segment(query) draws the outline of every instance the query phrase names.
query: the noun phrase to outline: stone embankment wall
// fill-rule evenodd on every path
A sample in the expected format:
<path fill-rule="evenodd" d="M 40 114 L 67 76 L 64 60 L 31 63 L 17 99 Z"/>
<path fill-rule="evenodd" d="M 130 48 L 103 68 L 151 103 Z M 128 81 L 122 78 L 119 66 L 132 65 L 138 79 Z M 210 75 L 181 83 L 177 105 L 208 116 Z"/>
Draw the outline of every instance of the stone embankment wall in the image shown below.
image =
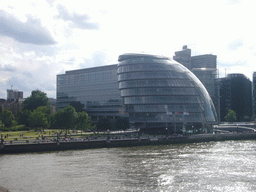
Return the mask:
<path fill-rule="evenodd" d="M 194 135 L 186 137 L 181 136 L 165 138 L 166 137 L 156 138 L 141 138 L 123 139 L 103 140 L 81 141 L 70 142 L 46 143 L 21 144 L 3 145 L 0 146 L 0 154 L 23 153 L 35 152 L 54 151 L 70 150 L 81 149 L 106 148 L 117 147 L 130 147 L 134 146 L 153 145 L 175 144 L 186 143 L 191 143 L 206 142 L 213 141 L 236 140 L 249 140 L 256 139 L 256 134 L 251 133 L 249 134 L 208 134 Z"/>

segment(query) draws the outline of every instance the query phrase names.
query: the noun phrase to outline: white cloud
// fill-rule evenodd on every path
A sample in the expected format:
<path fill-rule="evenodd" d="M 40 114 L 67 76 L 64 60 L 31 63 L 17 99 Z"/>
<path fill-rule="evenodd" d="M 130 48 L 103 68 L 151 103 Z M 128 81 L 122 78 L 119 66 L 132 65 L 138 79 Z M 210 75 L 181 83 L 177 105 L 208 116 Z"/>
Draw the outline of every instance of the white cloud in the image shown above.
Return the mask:
<path fill-rule="evenodd" d="M 88 29 L 92 30 L 94 29 L 98 29 L 98 25 L 95 23 L 88 22 L 89 18 L 87 15 L 83 14 L 79 14 L 75 13 L 71 14 L 68 12 L 67 8 L 66 8 L 62 5 L 58 5 L 57 7 L 59 15 L 59 17 L 66 21 L 71 21 L 70 25 L 71 27 L 75 27 L 83 29 Z"/>
<path fill-rule="evenodd" d="M 256 15 L 253 1 L 220 0 L 212 1 L 198 0 L 192 1 L 188 0 L 174 1 L 161 0 L 157 1 L 109 1 L 98 0 L 92 1 L 65 0 L 45 1 L 35 1 L 31 0 L 19 1 L 10 0 L 1 2 L 0 14 L 0 98 L 6 98 L 6 89 L 12 87 L 24 91 L 24 96 L 29 96 L 32 90 L 39 89 L 47 93 L 49 97 L 55 97 L 56 81 L 56 75 L 69 70 L 117 63 L 118 55 L 125 53 L 145 53 L 161 55 L 171 57 L 186 44 L 191 49 L 193 55 L 214 53 L 217 57 L 221 76 L 225 75 L 225 71 L 229 73 L 243 73 L 251 78 L 252 72 L 256 70 L 256 49 L 253 41 L 256 30 L 253 24 Z"/>
<path fill-rule="evenodd" d="M 26 23 L 24 23 L 13 17 L 13 16 L 6 12 L 2 10 L 0 10 L 0 27 L 1 25 L 0 31 L 0 35 L 10 37 L 21 43 L 27 43 L 41 45 L 49 45 L 54 44 L 56 43 L 48 31 L 48 30 L 42 27 L 40 20 L 31 18 L 32 17 L 28 17 Z"/>

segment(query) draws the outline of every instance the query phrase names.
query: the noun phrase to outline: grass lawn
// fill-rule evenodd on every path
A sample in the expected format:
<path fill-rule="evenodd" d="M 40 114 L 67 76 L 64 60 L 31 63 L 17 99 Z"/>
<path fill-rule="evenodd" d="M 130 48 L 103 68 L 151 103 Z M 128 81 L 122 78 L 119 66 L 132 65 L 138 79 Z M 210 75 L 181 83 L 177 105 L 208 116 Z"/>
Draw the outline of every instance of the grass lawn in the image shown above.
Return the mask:
<path fill-rule="evenodd" d="M 25 139 L 35 139 L 39 137 L 45 136 L 50 137 L 56 136 L 56 132 L 61 130 L 45 130 L 44 132 L 29 130 L 31 131 L 15 131 L 3 132 L 2 131 L 4 140 L 9 141 L 7 140 L 12 140 L 16 139 L 20 140 Z M 55 136 L 54 134 L 55 132 Z M 8 138 L 7 136 L 8 134 Z"/>
<path fill-rule="evenodd" d="M 0 134 L 3 133 L 3 138 L 5 141 L 16 140 L 23 140 L 40 138 L 41 140 L 42 136 L 49 137 L 56 137 L 58 132 L 60 133 L 62 130 L 62 135 L 63 137 L 66 132 L 66 130 L 47 129 L 46 129 L 43 131 L 45 132 L 41 131 L 36 131 L 32 130 L 28 131 L 11 131 L 5 132 L 7 131 L 1 132 L 0 133 Z M 91 133 L 85 133 L 81 134 L 81 132 L 79 129 L 77 133 L 73 133 L 71 129 L 70 131 L 71 135 L 74 136 L 79 136 L 77 137 L 83 136 L 87 137 L 88 136 L 93 134 Z M 7 136 L 8 134 L 8 138 Z"/>

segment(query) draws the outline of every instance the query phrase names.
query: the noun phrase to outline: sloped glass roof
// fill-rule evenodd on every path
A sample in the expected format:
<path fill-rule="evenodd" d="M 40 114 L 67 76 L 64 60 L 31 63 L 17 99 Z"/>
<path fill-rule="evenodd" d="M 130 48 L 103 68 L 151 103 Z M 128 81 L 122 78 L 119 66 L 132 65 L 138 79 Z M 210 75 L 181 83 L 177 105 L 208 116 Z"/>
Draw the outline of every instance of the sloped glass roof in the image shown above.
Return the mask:
<path fill-rule="evenodd" d="M 200 81 L 192 72 L 182 65 L 175 61 L 166 57 L 142 54 L 125 54 L 119 56 L 118 75 L 119 88 L 121 91 L 121 95 L 124 99 L 124 102 L 130 115 L 130 120 L 136 122 L 136 121 L 145 122 L 165 122 L 171 113 L 173 117 L 176 115 L 182 115 L 182 118 L 174 118 L 172 120 L 178 122 L 182 121 L 198 123 L 199 122 L 209 124 L 216 122 L 217 118 L 214 106 L 208 92 Z"/>

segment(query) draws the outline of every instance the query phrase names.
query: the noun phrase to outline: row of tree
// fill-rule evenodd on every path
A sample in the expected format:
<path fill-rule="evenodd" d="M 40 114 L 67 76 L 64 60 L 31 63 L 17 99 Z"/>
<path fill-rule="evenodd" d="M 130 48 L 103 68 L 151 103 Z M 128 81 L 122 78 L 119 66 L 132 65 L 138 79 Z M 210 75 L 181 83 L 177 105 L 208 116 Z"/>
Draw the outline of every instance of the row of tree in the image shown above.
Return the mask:
<path fill-rule="evenodd" d="M 16 119 L 10 110 L 4 109 L 0 115 L 0 129 L 4 127 L 8 128 L 17 125 L 23 125 L 27 128 L 36 129 L 44 129 L 48 128 L 59 129 L 67 129 L 90 130 L 104 131 L 111 130 L 126 130 L 129 126 L 129 118 L 120 118 L 115 120 L 106 118 L 100 118 L 96 126 L 91 126 L 91 119 L 88 115 L 83 109 L 84 105 L 79 102 L 71 102 L 69 106 L 59 110 L 55 113 L 51 115 L 51 110 L 46 93 L 42 92 L 38 90 L 32 91 L 32 95 L 24 100 L 22 109 L 19 113 L 18 117 Z"/>
<path fill-rule="evenodd" d="M 74 107 L 70 105 L 65 108 L 60 110 L 52 115 L 50 105 L 47 98 L 46 93 L 36 90 L 32 92 L 30 97 L 26 98 L 22 105 L 22 109 L 19 113 L 18 117 L 15 118 L 11 111 L 5 109 L 1 112 L 0 117 L 1 122 L 0 123 L 0 127 L 4 127 L 8 128 L 17 125 L 23 125 L 28 128 L 37 129 L 53 128 L 56 129 L 73 129 L 78 128 L 76 129 L 84 130 L 91 129 L 91 120 L 87 113 L 83 111 L 77 112 Z"/>

